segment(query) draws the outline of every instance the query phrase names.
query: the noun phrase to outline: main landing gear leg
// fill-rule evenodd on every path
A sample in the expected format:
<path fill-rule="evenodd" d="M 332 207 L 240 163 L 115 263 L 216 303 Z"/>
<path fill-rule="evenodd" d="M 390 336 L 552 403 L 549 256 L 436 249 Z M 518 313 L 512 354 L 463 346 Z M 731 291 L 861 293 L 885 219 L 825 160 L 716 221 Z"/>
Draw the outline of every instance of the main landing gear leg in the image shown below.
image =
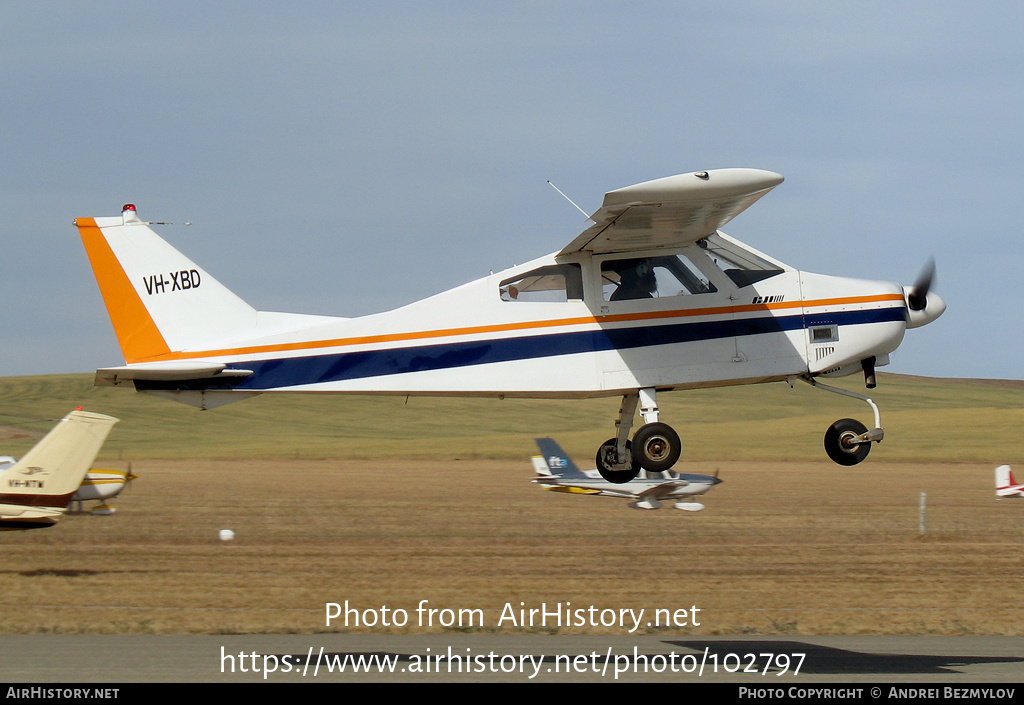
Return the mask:
<path fill-rule="evenodd" d="M 624 395 L 616 423 L 617 435 L 602 445 L 597 454 L 597 466 L 600 473 L 609 482 L 624 483 L 634 479 L 642 468 L 650 472 L 662 472 L 672 467 L 678 460 L 681 450 L 681 443 L 677 434 L 669 425 L 658 422 L 658 408 L 656 402 L 656 389 L 644 388 L 635 393 Z M 645 423 L 635 434 L 631 443 L 627 440 L 637 405 Z"/>
<path fill-rule="evenodd" d="M 872 399 L 864 395 L 820 383 L 813 378 L 801 377 L 801 379 L 816 388 L 864 401 L 870 406 L 873 412 L 875 427 L 869 431 L 862 423 L 854 419 L 841 419 L 832 424 L 825 433 L 824 444 L 826 452 L 832 460 L 838 464 L 846 466 L 856 465 L 866 458 L 870 450 L 872 442 L 881 442 L 885 436 L 881 426 L 879 409 Z"/>
<path fill-rule="evenodd" d="M 632 455 L 631 444 L 628 439 L 633 417 L 639 402 L 639 395 L 635 393 L 624 395 L 615 424 L 616 428 L 616 436 L 602 444 L 598 450 L 596 458 L 597 468 L 602 477 L 609 482 L 619 484 L 626 483 L 636 478 L 639 473 L 640 465 Z"/>

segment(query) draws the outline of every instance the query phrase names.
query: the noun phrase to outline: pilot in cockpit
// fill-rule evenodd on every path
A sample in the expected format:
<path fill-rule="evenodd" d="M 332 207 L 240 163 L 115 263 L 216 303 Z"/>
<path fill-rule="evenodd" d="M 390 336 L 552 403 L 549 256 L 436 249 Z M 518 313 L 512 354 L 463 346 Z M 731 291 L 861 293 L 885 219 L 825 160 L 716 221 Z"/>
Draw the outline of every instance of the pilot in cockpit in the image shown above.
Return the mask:
<path fill-rule="evenodd" d="M 618 301 L 651 298 L 657 289 L 657 283 L 656 276 L 649 259 L 631 260 L 631 266 L 619 270 L 620 280 L 618 286 L 611 296 L 609 301 Z"/>

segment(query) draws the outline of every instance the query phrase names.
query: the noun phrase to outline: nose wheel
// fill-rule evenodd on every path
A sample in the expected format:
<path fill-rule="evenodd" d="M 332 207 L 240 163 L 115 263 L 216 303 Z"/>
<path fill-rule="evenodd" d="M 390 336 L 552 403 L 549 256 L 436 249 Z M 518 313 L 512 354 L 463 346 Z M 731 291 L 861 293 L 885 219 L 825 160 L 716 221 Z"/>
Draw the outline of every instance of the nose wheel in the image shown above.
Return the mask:
<path fill-rule="evenodd" d="M 831 459 L 838 464 L 846 466 L 852 466 L 858 464 L 866 458 L 871 448 L 871 441 L 857 440 L 867 435 L 867 428 L 857 420 L 848 418 L 836 421 L 827 430 L 824 437 L 824 445 L 826 452 Z"/>

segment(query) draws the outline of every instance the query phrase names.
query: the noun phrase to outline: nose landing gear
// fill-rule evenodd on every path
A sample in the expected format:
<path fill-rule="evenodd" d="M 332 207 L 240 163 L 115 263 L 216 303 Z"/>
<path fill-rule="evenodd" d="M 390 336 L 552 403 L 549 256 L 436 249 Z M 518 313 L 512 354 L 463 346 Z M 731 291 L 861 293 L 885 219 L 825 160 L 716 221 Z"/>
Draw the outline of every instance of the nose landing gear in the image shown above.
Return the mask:
<path fill-rule="evenodd" d="M 867 456 L 873 442 L 881 442 L 885 435 L 880 423 L 880 415 L 877 405 L 869 397 L 853 392 L 823 384 L 811 377 L 801 377 L 801 379 L 816 388 L 861 400 L 867 403 L 873 411 L 875 427 L 869 431 L 860 421 L 852 419 L 841 419 L 832 424 L 825 433 L 824 446 L 827 454 L 835 463 L 846 466 L 853 466 L 863 461 Z M 873 382 L 873 369 L 871 376 Z"/>

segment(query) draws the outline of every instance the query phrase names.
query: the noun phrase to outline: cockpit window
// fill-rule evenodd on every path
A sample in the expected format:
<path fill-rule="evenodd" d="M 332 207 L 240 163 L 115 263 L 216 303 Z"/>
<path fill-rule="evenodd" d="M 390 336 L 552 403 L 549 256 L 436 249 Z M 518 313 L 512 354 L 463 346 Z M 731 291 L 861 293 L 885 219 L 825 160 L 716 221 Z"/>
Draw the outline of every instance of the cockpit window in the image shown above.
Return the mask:
<path fill-rule="evenodd" d="M 616 301 L 712 293 L 718 290 L 685 255 L 669 255 L 604 261 L 601 266 L 603 295 L 606 301 Z"/>
<path fill-rule="evenodd" d="M 577 264 L 566 264 L 541 267 L 514 278 L 504 280 L 499 285 L 500 298 L 504 301 L 551 302 L 563 302 L 583 299 L 583 289 L 581 267 Z"/>
<path fill-rule="evenodd" d="M 783 273 L 783 269 L 748 249 L 741 248 L 733 241 L 726 240 L 716 233 L 698 242 L 698 245 L 712 260 L 733 282 L 736 286 L 741 288 Z"/>

